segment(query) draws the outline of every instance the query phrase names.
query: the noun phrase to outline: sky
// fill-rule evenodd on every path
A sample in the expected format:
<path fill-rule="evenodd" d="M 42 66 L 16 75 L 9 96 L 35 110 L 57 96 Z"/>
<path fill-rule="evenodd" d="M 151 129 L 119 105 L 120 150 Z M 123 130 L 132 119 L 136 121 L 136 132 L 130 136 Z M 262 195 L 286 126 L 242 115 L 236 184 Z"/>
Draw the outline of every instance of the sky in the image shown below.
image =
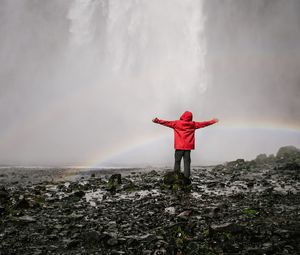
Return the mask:
<path fill-rule="evenodd" d="M 90 167 L 103 166 L 173 166 L 173 130 L 151 123 L 154 117 L 175 121 L 186 110 L 192 111 L 197 121 L 219 118 L 219 124 L 196 131 L 196 150 L 192 152 L 192 165 L 214 164 L 239 158 L 251 159 L 260 153 L 275 154 L 279 147 L 287 145 L 300 146 L 300 2 L 296 0 L 152 0 L 126 0 L 44 0 L 2 0 L 0 6 L 0 101 L 0 165 L 10 164 L 23 165 L 81 165 Z"/>

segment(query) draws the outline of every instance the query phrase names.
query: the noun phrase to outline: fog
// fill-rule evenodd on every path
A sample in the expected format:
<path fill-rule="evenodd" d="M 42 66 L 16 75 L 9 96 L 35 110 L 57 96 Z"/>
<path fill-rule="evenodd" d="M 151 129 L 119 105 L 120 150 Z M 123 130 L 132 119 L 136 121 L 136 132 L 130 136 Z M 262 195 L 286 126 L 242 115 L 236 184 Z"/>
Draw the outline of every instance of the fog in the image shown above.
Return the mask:
<path fill-rule="evenodd" d="M 259 153 L 275 153 L 279 146 L 292 144 L 300 147 L 300 0 L 190 0 L 186 1 L 176 0 L 44 0 L 1 0 L 0 8 L 0 164 L 37 165 L 133 166 L 146 165 L 158 165 L 171 166 L 173 159 L 173 130 L 151 123 L 154 117 L 171 120 L 177 119 L 186 110 L 193 111 L 195 120 L 206 120 L 216 117 L 220 119 L 219 124 L 196 131 L 196 149 L 192 155 L 192 164 L 212 164 L 241 157 L 252 158 Z"/>

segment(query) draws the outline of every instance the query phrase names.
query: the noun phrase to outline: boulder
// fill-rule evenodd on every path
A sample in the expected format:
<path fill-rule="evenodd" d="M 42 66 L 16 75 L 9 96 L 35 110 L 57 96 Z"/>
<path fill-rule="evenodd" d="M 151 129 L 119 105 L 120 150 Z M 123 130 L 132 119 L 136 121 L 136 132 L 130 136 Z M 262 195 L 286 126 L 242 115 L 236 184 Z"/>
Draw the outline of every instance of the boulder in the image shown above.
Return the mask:
<path fill-rule="evenodd" d="M 296 160 L 300 160 L 300 150 L 294 146 L 284 146 L 279 149 L 276 155 L 276 158 L 279 160 L 292 160 L 292 161 Z"/>
<path fill-rule="evenodd" d="M 115 192 L 120 184 L 122 184 L 121 175 L 122 174 L 115 174 L 111 175 L 106 186 L 106 188 L 108 191 Z"/>
<path fill-rule="evenodd" d="M 121 174 L 115 174 L 111 175 L 111 177 L 109 178 L 109 182 L 113 182 L 117 184 L 122 184 L 121 178 Z"/>
<path fill-rule="evenodd" d="M 179 190 L 183 190 L 187 188 L 187 187 L 191 185 L 191 181 L 190 179 L 185 177 L 183 173 L 179 172 L 177 172 L 171 171 L 173 172 L 168 172 L 164 175 L 163 180 L 164 185 L 165 185 L 170 189 L 174 190 L 175 191 Z"/>
<path fill-rule="evenodd" d="M 262 163 L 266 162 L 268 158 L 266 154 L 261 154 L 257 155 L 257 156 L 255 160 L 257 163 Z"/>

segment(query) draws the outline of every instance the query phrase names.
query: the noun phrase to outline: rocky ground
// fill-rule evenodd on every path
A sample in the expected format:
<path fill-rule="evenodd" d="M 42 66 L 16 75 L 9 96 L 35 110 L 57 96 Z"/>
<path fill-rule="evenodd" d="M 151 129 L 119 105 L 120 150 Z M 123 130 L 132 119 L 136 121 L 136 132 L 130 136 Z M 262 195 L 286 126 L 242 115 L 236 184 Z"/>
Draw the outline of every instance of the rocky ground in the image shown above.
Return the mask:
<path fill-rule="evenodd" d="M 293 147 L 284 147 L 279 150 L 276 156 L 259 155 L 255 160 L 245 161 L 241 159 L 222 165 L 207 168 L 199 167 L 193 169 L 191 185 L 186 184 L 180 175 L 165 175 L 165 171 L 133 169 L 125 171 L 115 170 L 113 176 L 93 171 L 83 174 L 77 173 L 70 178 L 65 179 L 63 170 L 55 174 L 47 173 L 47 178 L 33 178 L 34 172 L 23 172 L 24 178 L 10 178 L 14 170 L 0 172 L 0 254 L 153 254 L 300 254 L 300 196 L 300 151 Z"/>

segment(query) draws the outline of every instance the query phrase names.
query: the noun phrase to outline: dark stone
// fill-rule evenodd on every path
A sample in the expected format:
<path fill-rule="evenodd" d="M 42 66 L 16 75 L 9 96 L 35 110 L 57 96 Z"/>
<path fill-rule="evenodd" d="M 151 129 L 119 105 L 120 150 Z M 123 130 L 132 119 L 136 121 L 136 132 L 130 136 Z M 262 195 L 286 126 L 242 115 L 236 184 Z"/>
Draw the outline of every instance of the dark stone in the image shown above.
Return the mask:
<path fill-rule="evenodd" d="M 99 232 L 94 230 L 93 231 L 89 231 L 82 233 L 82 238 L 87 245 L 99 245 L 102 238 Z"/>
<path fill-rule="evenodd" d="M 5 209 L 6 208 L 0 205 L 0 216 L 4 215 L 6 211 Z"/>
<path fill-rule="evenodd" d="M 192 254 L 194 255 L 199 254 L 200 246 L 198 242 L 189 242 L 187 245 L 186 250 L 186 254 L 188 255 L 192 255 Z"/>
<path fill-rule="evenodd" d="M 126 184 L 123 186 L 123 190 L 130 191 L 136 190 L 138 188 L 132 181 L 128 180 Z"/>
<path fill-rule="evenodd" d="M 76 197 L 81 198 L 85 195 L 85 192 L 81 190 L 74 192 L 74 194 L 72 194 Z"/>
<path fill-rule="evenodd" d="M 115 192 L 119 189 L 119 185 L 122 184 L 121 175 L 122 174 L 113 174 L 109 179 L 107 185 L 106 184 L 106 189 L 111 192 Z"/>
<path fill-rule="evenodd" d="M 17 202 L 15 206 L 16 209 L 26 209 L 30 208 L 30 203 L 24 198 L 23 198 Z"/>
<path fill-rule="evenodd" d="M 185 177 L 183 173 L 179 172 L 177 172 L 171 171 L 173 172 L 168 172 L 164 175 L 163 182 L 164 184 L 168 186 L 168 188 L 175 190 L 179 190 L 184 189 L 189 185 L 191 184 L 191 180 L 190 179 Z"/>
<path fill-rule="evenodd" d="M 125 254 L 127 253 L 123 251 L 112 250 L 111 253 L 112 255 Z"/>
<path fill-rule="evenodd" d="M 228 232 L 236 234 L 243 232 L 246 229 L 242 226 L 234 223 L 223 223 L 225 224 L 211 225 L 210 228 L 213 233 L 220 232 Z"/>
<path fill-rule="evenodd" d="M 121 184 L 122 183 L 121 178 L 121 174 L 114 174 L 109 178 L 109 182 L 112 182 L 117 184 Z"/>
<path fill-rule="evenodd" d="M 76 240 L 70 240 L 67 244 L 67 248 L 71 249 L 77 247 L 80 243 L 80 241 L 75 239 Z"/>
<path fill-rule="evenodd" d="M 265 154 L 259 154 L 255 159 L 245 163 L 248 165 L 248 168 L 253 170 L 254 169 L 260 167 L 267 167 L 275 163 L 276 159 L 274 155 L 272 154 L 268 156 Z"/>
<path fill-rule="evenodd" d="M 164 248 L 157 250 L 154 251 L 153 255 L 163 255 L 167 254 L 167 253 L 166 249 L 162 249 Z"/>
<path fill-rule="evenodd" d="M 287 162 L 289 163 L 284 163 L 277 166 L 276 169 L 279 170 L 290 170 L 294 171 L 298 170 L 296 171 L 300 170 L 300 163 L 292 162 Z"/>
<path fill-rule="evenodd" d="M 263 163 L 267 161 L 268 158 L 266 154 L 260 154 L 256 157 L 255 161 L 259 163 Z"/>
<path fill-rule="evenodd" d="M 246 255 L 264 255 L 265 253 L 266 252 L 262 249 L 258 248 L 254 248 L 250 247 L 252 248 L 247 248 L 245 252 Z"/>
<path fill-rule="evenodd" d="M 247 185 L 248 188 L 253 188 L 254 187 L 255 181 L 249 180 L 246 185 Z"/>
<path fill-rule="evenodd" d="M 32 223 L 36 222 L 36 219 L 34 217 L 27 215 L 26 215 L 19 217 L 15 218 L 16 221 L 20 223 Z"/>
<path fill-rule="evenodd" d="M 5 204 L 10 198 L 10 196 L 8 192 L 5 188 L 6 187 L 1 187 L 0 190 L 0 203 Z"/>
<path fill-rule="evenodd" d="M 107 244 L 110 246 L 114 246 L 118 244 L 118 239 L 113 237 L 111 238 L 108 240 L 107 239 Z"/>
<path fill-rule="evenodd" d="M 284 146 L 286 147 L 281 147 L 278 151 L 276 155 L 276 158 L 279 159 L 283 159 L 287 160 L 292 159 L 300 159 L 300 150 L 294 146 Z"/>
<path fill-rule="evenodd" d="M 213 169 L 213 171 L 219 172 L 224 170 L 225 166 L 220 164 L 220 165 L 215 166 Z"/>
<path fill-rule="evenodd" d="M 151 171 L 150 171 L 148 175 L 153 176 L 157 176 L 158 175 L 157 171 L 153 170 Z"/>

